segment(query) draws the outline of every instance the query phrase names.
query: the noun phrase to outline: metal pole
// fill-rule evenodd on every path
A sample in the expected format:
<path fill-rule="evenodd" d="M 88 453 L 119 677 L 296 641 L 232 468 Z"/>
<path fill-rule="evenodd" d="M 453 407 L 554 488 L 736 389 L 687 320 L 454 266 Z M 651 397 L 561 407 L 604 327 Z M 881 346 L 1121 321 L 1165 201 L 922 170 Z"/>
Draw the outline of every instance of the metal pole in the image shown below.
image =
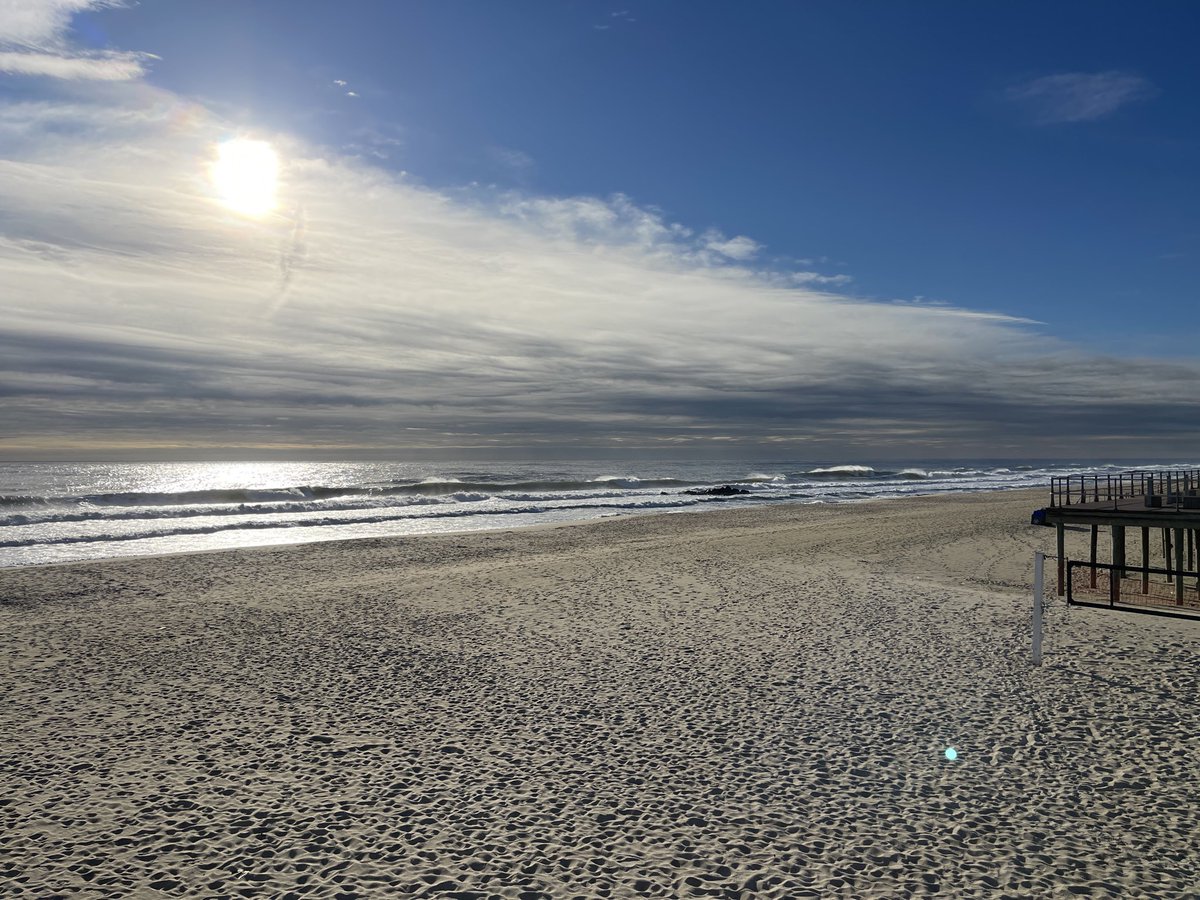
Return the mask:
<path fill-rule="evenodd" d="M 1043 616 L 1043 608 L 1044 554 L 1040 551 L 1035 551 L 1034 564 L 1032 654 L 1032 664 L 1040 667 L 1042 660 Z"/>

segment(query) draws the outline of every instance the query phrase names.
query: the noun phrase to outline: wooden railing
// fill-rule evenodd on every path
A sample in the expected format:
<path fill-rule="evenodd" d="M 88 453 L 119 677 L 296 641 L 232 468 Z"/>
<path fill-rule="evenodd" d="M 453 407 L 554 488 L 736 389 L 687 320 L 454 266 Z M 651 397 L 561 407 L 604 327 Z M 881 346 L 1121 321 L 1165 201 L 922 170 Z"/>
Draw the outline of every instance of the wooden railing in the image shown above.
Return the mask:
<path fill-rule="evenodd" d="M 1193 570 L 1174 570 L 1170 567 L 1162 568 L 1095 563 L 1071 560 L 1067 565 L 1066 593 L 1068 605 L 1115 608 L 1119 606 L 1130 611 L 1191 618 L 1200 618 L 1200 574 Z"/>
<path fill-rule="evenodd" d="M 1200 469 L 1181 470 L 1139 470 L 1108 474 L 1077 474 L 1053 477 L 1051 481 L 1051 507 L 1061 507 L 1087 503 L 1106 502 L 1143 496 L 1158 495 L 1179 498 L 1191 492 L 1200 491 Z M 1178 500 L 1170 503 L 1175 506 Z"/>

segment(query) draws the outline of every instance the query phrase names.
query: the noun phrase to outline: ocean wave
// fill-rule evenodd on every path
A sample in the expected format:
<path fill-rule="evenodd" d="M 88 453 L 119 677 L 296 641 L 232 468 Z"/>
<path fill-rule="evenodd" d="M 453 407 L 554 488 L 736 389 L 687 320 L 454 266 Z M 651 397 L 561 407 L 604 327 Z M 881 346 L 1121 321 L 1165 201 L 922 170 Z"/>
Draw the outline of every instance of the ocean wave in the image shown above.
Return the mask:
<path fill-rule="evenodd" d="M 173 492 L 122 492 L 51 496 L 0 495 L 0 508 L 16 509 L 43 505 L 74 506 L 84 504 L 100 507 L 174 507 L 260 503 L 364 497 L 450 496 L 458 493 L 561 492 L 596 490 L 598 485 L 620 489 L 686 487 L 704 483 L 672 478 L 647 479 L 629 478 L 613 478 L 604 480 L 539 480 L 506 482 L 466 481 L 441 479 L 389 485 L 384 487 L 307 485 L 257 489 L 241 488 L 220 488 Z"/>
<path fill-rule="evenodd" d="M 368 498 L 346 498 L 340 501 L 303 501 L 262 504 L 227 504 L 190 506 L 89 508 L 76 506 L 51 508 L 44 512 L 14 513 L 0 517 L 0 527 L 5 527 L 97 521 L 125 521 L 256 515 L 274 515 L 362 510 L 397 506 L 397 498 L 389 497 Z M 412 497 L 404 499 L 403 506 L 421 506 L 488 498 L 464 495 L 456 498 Z"/>
<path fill-rule="evenodd" d="M 847 464 L 808 470 L 804 475 L 811 477 L 840 478 L 852 478 L 876 475 L 876 470 L 868 466 Z"/>
<path fill-rule="evenodd" d="M 383 493 L 400 496 L 421 494 L 426 495 L 451 494 L 458 492 L 482 492 L 492 494 L 503 494 L 523 492 L 560 492 L 593 491 L 600 487 L 616 489 L 632 489 L 678 487 L 692 486 L 701 482 L 673 478 L 641 479 L 635 477 L 604 476 L 600 478 L 581 480 L 540 480 L 518 481 L 433 481 L 396 485 L 386 489 Z"/>
<path fill-rule="evenodd" d="M 33 506 L 42 506 L 48 504 L 48 498 L 28 495 L 0 495 L 0 509 L 7 508 L 21 508 Z"/>
<path fill-rule="evenodd" d="M 13 548 L 65 544 L 132 541 L 153 538 L 208 534 L 228 531 L 301 528 L 374 524 L 411 519 L 432 519 L 469 517 L 482 515 L 522 515 L 588 509 L 610 509 L 631 511 L 680 508 L 706 503 L 716 503 L 738 498 L 669 495 L 653 499 L 643 498 L 629 502 L 542 505 L 535 504 L 489 509 L 445 507 L 422 513 L 411 511 L 387 515 L 334 517 L 328 516 L 289 520 L 267 519 L 187 525 L 167 525 L 157 528 L 146 528 L 132 531 L 33 537 L 0 540 L 0 548 Z"/>
<path fill-rule="evenodd" d="M 59 496 L 42 498 L 46 503 L 55 505 L 78 504 L 107 507 L 163 507 L 196 505 L 280 502 L 321 499 L 326 497 L 372 493 L 368 489 L 350 487 L 340 488 L 305 486 L 257 489 L 237 488 L 206 489 L 175 492 L 121 492 L 85 494 L 77 496 Z"/>
<path fill-rule="evenodd" d="M 477 504 L 495 501 L 550 503 L 610 498 L 670 495 L 676 493 L 657 486 L 660 482 L 640 482 L 634 487 L 622 489 L 611 482 L 534 482 L 486 485 L 490 490 L 464 490 L 466 482 L 440 482 L 436 484 L 452 484 L 460 489 L 449 493 L 437 491 L 395 489 L 364 492 L 340 492 L 324 498 L 299 499 L 296 494 L 288 494 L 289 500 L 271 499 L 257 502 L 239 502 L 243 496 L 263 492 L 221 491 L 197 492 L 203 502 L 183 503 L 189 498 L 182 494 L 136 495 L 140 503 L 122 503 L 124 495 L 106 494 L 107 502 L 95 503 L 95 495 L 84 498 L 60 499 L 53 503 L 43 498 L 41 504 L 11 505 L 8 514 L 0 514 L 0 528 L 97 521 L 125 521 L 258 515 L 265 516 L 307 513 L 335 513 L 345 511 L 416 507 L 445 504 Z M 527 485 L 556 488 L 548 490 L 513 490 Z M 155 505 L 149 500 L 152 496 L 170 503 Z M 234 502 L 213 502 L 231 496 Z M 679 488 L 673 480 L 667 487 Z M 312 495 L 323 492 L 310 489 Z"/>

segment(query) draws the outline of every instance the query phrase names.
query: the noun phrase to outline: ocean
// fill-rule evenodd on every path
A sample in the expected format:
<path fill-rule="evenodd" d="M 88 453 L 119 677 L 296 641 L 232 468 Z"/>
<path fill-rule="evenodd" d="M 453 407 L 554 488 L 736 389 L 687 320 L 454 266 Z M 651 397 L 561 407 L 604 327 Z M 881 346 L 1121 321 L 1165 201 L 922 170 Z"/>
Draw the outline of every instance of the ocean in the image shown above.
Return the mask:
<path fill-rule="evenodd" d="M 578 461 L 567 463 L 204 462 L 110 463 L 0 463 L 0 568 L 107 558 L 356 538 L 458 532 L 579 521 L 636 513 L 705 510 L 783 502 L 828 504 L 918 495 L 1048 487 L 1050 477 L 1070 472 L 1154 468 L 1159 464 L 990 461 L 937 462 L 924 465 L 857 462 L 644 462 Z M 704 491 L 727 485 L 745 493 L 709 494 Z M 1191 468 L 1195 463 L 1171 462 L 1160 465 Z"/>

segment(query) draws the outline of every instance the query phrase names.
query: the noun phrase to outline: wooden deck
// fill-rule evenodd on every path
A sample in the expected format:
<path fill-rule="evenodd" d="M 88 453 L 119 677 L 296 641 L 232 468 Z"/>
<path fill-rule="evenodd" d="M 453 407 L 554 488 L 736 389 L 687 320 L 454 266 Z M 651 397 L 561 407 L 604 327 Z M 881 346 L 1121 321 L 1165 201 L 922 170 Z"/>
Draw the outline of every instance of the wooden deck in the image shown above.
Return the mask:
<path fill-rule="evenodd" d="M 1097 590 L 1102 570 L 1121 573 L 1109 579 L 1110 605 L 1133 603 L 1145 607 L 1155 606 L 1158 613 L 1171 615 L 1192 609 L 1200 599 L 1200 580 L 1195 569 L 1200 557 L 1200 469 L 1069 475 L 1051 479 L 1051 504 L 1042 510 L 1045 524 L 1056 527 L 1057 586 L 1060 597 L 1068 591 L 1069 568 L 1087 567 L 1087 585 L 1079 592 L 1084 596 Z M 1088 562 L 1067 560 L 1064 531 L 1068 525 L 1085 526 L 1091 531 Z M 1128 564 L 1126 531 L 1129 527 L 1140 530 L 1140 567 Z M 1151 568 L 1151 533 L 1152 528 L 1160 533 L 1162 569 Z M 1099 560 L 1099 532 L 1101 528 L 1111 529 L 1110 560 L 1106 563 Z M 1130 593 L 1120 584 L 1132 569 L 1140 573 L 1138 589 Z M 1164 575 L 1166 584 L 1160 588 L 1153 583 Z M 1069 595 L 1069 602 L 1091 603 Z M 1175 613 L 1162 608 L 1170 603 Z"/>
<path fill-rule="evenodd" d="M 1123 525 L 1134 527 L 1168 528 L 1173 529 L 1200 529 L 1200 508 L 1188 509 L 1179 506 L 1147 507 L 1144 496 L 1130 498 L 1105 500 L 1097 502 L 1077 503 L 1068 506 L 1048 507 L 1044 510 L 1047 524 Z"/>
<path fill-rule="evenodd" d="M 1180 469 L 1060 476 L 1052 479 L 1050 502 L 1045 510 L 1047 524 L 1059 525 L 1068 524 L 1106 525 L 1180 529 L 1200 529 L 1200 469 Z M 1153 497 L 1158 506 L 1147 505 L 1147 497 Z"/>

